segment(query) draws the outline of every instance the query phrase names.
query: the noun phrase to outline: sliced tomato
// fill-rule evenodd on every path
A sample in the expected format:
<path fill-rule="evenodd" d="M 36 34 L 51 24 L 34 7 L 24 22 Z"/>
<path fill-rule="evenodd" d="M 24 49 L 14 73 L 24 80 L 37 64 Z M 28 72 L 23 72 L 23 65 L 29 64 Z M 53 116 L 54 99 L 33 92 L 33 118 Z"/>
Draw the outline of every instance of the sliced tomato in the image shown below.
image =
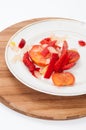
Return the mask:
<path fill-rule="evenodd" d="M 48 59 L 44 57 L 43 56 L 41 53 L 41 52 L 43 49 L 41 45 L 33 45 L 30 51 L 29 50 L 29 54 L 31 58 L 37 65 L 41 66 L 45 66 L 49 63 L 47 63 Z"/>
<path fill-rule="evenodd" d="M 52 76 L 52 80 L 54 84 L 54 85 L 59 86 L 66 86 L 73 85 L 75 81 L 75 78 L 72 73 L 68 72 L 63 72 L 61 73 L 53 73 Z"/>
<path fill-rule="evenodd" d="M 75 50 L 68 50 L 69 62 L 70 63 L 77 62 L 79 60 L 80 56 L 79 52 Z"/>
<path fill-rule="evenodd" d="M 62 67 L 63 72 L 65 70 L 71 69 L 74 65 L 75 66 L 76 63 L 74 62 L 66 64 Z"/>

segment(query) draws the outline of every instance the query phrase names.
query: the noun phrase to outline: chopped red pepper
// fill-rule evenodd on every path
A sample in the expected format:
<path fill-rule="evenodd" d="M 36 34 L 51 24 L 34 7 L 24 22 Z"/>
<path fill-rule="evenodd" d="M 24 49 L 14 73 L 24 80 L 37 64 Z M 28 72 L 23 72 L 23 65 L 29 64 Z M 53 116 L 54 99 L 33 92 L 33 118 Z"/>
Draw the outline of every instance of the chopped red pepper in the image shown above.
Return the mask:
<path fill-rule="evenodd" d="M 68 53 L 67 53 L 63 63 L 62 64 L 61 68 L 62 66 L 62 68 L 69 63 L 69 57 Z"/>
<path fill-rule="evenodd" d="M 19 43 L 18 47 L 22 49 L 25 45 L 26 43 L 26 41 L 22 38 L 20 42 Z"/>
<path fill-rule="evenodd" d="M 44 74 L 44 78 L 48 78 L 47 79 L 51 77 L 51 75 L 56 74 L 56 77 L 55 75 L 53 80 L 58 86 L 59 80 L 57 82 L 57 75 L 59 76 L 61 73 L 61 80 L 59 81 L 64 80 L 64 70 L 67 70 L 73 67 L 76 63 L 80 57 L 79 53 L 77 51 L 71 50 L 68 49 L 68 44 L 66 40 L 63 41 L 63 46 L 61 47 L 57 45 L 59 44 L 56 44 L 57 40 L 53 40 L 49 37 L 47 37 L 40 41 L 40 45 L 33 45 L 30 51 L 25 53 L 23 57 L 23 62 L 25 65 L 29 70 L 33 76 L 38 77 L 38 73 L 40 76 L 40 72 L 38 71 L 42 68 L 36 66 L 36 65 L 41 66 L 46 66 L 46 68 L 43 74 Z M 22 38 L 18 46 L 19 48 L 23 48 L 25 45 L 26 41 L 23 39 Z M 85 46 L 86 44 L 86 42 L 85 42 L 81 40 L 82 41 L 78 41 L 78 42 L 81 46 Z M 72 76 L 73 82 L 71 83 L 74 83 L 74 79 L 72 75 L 67 72 L 68 76 Z M 43 64 L 39 62 L 42 61 L 43 61 Z M 71 82 L 71 77 L 69 79 Z M 63 82 L 64 81 L 60 82 L 63 83 Z M 68 85 L 67 83 L 66 85 Z M 45 44 L 47 45 L 44 45 Z M 68 82 L 69 84 L 69 81 Z"/>
<path fill-rule="evenodd" d="M 56 40 L 52 41 L 50 41 L 48 45 L 47 44 L 47 48 L 46 46 L 41 53 L 44 57 L 48 55 L 47 54 L 49 53 L 48 47 L 52 46 L 53 47 L 54 47 L 56 42 L 58 41 Z"/>
<path fill-rule="evenodd" d="M 44 76 L 44 78 L 50 78 L 50 77 L 53 72 L 55 63 L 58 59 L 58 54 L 54 53 L 53 53 L 51 57 L 50 62 L 48 66 L 47 70 Z"/>
<path fill-rule="evenodd" d="M 28 51 L 25 53 L 24 54 L 23 59 L 29 58 L 29 55 Z"/>
<path fill-rule="evenodd" d="M 30 53 L 26 52 L 23 57 L 23 62 L 27 67 L 32 74 L 33 75 L 35 76 L 34 73 L 35 70 L 39 70 L 40 69 L 36 68 L 35 64 L 32 62 L 29 56 L 29 54 Z"/>
<path fill-rule="evenodd" d="M 86 45 L 85 41 L 81 40 L 78 41 L 78 42 L 81 47 L 82 45 L 82 47 Z"/>
<path fill-rule="evenodd" d="M 39 42 L 41 43 L 39 44 L 48 44 L 51 40 L 51 38 L 49 37 L 45 38 Z"/>
<path fill-rule="evenodd" d="M 54 68 L 56 72 L 62 72 L 63 71 L 62 67 L 67 64 L 69 59 L 67 51 L 68 50 L 68 46 L 67 41 L 64 41 L 62 48 L 61 57 L 60 55 L 59 59 L 55 64 Z"/>
<path fill-rule="evenodd" d="M 65 60 L 66 56 L 67 56 L 67 52 L 65 50 L 64 54 L 61 55 L 58 60 L 55 64 L 54 66 L 54 70 L 57 72 L 61 72 L 62 68 L 62 65 Z"/>

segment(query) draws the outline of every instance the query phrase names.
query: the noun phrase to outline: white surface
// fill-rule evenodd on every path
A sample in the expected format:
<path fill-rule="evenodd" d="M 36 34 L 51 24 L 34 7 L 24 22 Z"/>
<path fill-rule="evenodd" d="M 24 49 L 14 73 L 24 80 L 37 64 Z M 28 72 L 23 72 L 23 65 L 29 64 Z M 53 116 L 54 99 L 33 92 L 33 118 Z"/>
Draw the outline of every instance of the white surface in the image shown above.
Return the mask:
<path fill-rule="evenodd" d="M 83 39 L 85 42 L 86 38 L 86 31 L 85 26 L 86 24 L 83 24 L 83 22 L 79 22 L 74 20 L 62 19 L 52 19 L 50 20 L 44 20 L 40 22 L 37 22 L 33 24 L 26 26 L 23 28 L 19 30 L 10 38 L 6 47 L 5 55 L 5 59 L 8 67 L 11 72 L 19 81 L 28 86 L 36 90 L 46 93 L 54 95 L 69 96 L 77 95 L 86 94 L 86 75 L 85 71 L 86 67 L 86 60 L 84 59 L 84 55 L 86 55 L 86 48 L 81 47 L 78 43 L 78 39 L 79 40 Z M 36 78 L 32 75 L 31 74 L 22 62 L 23 61 L 12 62 L 14 57 L 17 55 L 21 55 L 28 51 L 26 50 L 24 53 L 23 50 L 24 48 L 17 51 L 14 51 L 12 47 L 8 45 L 13 41 L 18 45 L 20 40 L 23 38 L 25 39 L 27 45 L 29 46 L 28 49 L 34 45 L 35 44 L 39 43 L 39 41 L 46 37 L 48 37 L 52 35 L 52 32 L 55 36 L 59 36 L 62 37 L 67 36 L 68 45 L 69 49 L 75 48 L 76 49 L 77 49 L 80 55 L 80 59 L 72 69 L 68 70 L 68 72 L 71 72 L 75 77 L 75 83 L 73 86 L 61 87 L 57 87 L 53 84 L 52 79 L 46 79 L 42 77 L 38 78 Z M 18 47 L 17 49 L 19 49 Z M 23 71 L 23 75 L 22 73 Z"/>
<path fill-rule="evenodd" d="M 38 17 L 46 17 L 50 16 L 61 17 L 66 17 L 75 19 L 86 22 L 86 13 L 85 15 L 86 9 L 86 1 L 84 0 L 13 0 L 0 0 L 0 31 L 11 25 L 20 21 Z M 0 130 L 13 130 L 17 129 L 22 130 L 29 130 L 27 129 L 36 130 L 44 129 L 55 130 L 74 130 L 78 129 L 79 130 L 86 129 L 86 117 L 84 118 L 74 120 L 66 121 L 51 121 L 36 119 L 22 115 L 13 111 L 1 104 L 0 105 Z"/>

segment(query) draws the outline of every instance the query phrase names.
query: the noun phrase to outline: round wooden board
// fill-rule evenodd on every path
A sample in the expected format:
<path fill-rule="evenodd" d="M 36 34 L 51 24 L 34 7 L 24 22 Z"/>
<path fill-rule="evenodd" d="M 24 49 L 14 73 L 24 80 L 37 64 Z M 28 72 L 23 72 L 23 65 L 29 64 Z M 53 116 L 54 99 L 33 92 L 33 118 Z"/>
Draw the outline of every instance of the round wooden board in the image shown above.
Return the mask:
<path fill-rule="evenodd" d="M 46 19 L 50 19 L 48 18 L 37 18 L 39 19 L 34 19 L 21 22 L 9 27 L 0 33 L 0 101 L 7 106 L 12 109 L 16 111 L 26 115 L 29 116 L 45 119 L 57 120 L 68 119 L 72 119 L 86 116 L 86 95 L 69 97 L 55 96 L 46 94 L 39 92 L 27 87 L 21 83 L 11 74 L 6 65 L 4 57 L 5 49 L 7 43 L 11 36 L 17 31 L 23 27 L 34 22 Z"/>

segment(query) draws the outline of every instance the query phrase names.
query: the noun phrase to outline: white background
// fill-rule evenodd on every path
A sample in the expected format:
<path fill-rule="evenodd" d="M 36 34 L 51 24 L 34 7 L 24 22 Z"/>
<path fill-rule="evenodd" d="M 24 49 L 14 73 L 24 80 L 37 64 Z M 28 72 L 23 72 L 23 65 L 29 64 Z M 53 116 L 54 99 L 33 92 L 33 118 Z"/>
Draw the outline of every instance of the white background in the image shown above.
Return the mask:
<path fill-rule="evenodd" d="M 11 25 L 24 20 L 28 20 L 33 18 L 44 17 L 60 17 L 76 19 L 77 20 L 86 22 L 86 0 L 13 0 L 0 0 L 0 31 Z M 78 129 L 79 130 L 86 129 L 86 117 L 78 119 L 66 121 L 52 121 L 37 119 L 25 116 L 14 111 L 8 108 L 2 104 L 0 104 L 0 130 L 39 130 L 43 129 L 56 130 L 74 130 Z"/>

